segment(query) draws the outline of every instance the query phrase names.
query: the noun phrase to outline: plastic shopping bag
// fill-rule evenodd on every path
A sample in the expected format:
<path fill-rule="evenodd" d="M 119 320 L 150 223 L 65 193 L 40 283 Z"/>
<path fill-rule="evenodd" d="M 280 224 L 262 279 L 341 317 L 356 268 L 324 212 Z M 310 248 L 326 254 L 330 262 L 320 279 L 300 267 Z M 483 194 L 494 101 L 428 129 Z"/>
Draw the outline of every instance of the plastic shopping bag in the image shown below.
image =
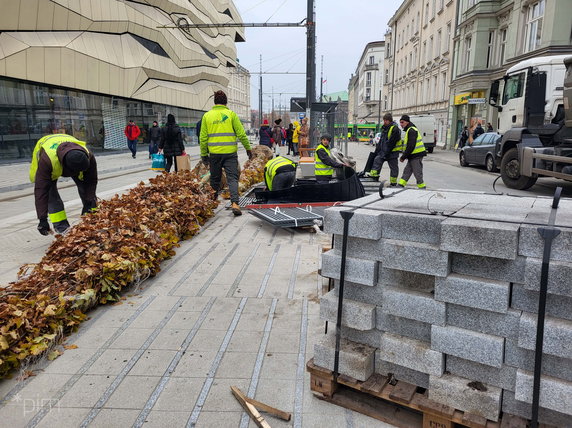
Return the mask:
<path fill-rule="evenodd" d="M 157 171 L 164 171 L 166 162 L 163 154 L 152 154 L 152 162 L 151 169 Z"/>

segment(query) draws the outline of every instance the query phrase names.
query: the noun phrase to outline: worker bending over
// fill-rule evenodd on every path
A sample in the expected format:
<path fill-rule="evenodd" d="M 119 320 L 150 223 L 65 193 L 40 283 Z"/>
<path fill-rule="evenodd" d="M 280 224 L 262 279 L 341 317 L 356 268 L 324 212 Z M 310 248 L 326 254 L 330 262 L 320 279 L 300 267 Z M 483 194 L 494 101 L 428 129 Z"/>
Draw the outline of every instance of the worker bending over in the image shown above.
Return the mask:
<path fill-rule="evenodd" d="M 277 156 L 266 163 L 264 170 L 264 176 L 266 185 L 269 191 L 276 190 L 281 190 L 290 188 L 294 184 L 296 177 L 296 163 L 285 157 L 281 156 Z"/>

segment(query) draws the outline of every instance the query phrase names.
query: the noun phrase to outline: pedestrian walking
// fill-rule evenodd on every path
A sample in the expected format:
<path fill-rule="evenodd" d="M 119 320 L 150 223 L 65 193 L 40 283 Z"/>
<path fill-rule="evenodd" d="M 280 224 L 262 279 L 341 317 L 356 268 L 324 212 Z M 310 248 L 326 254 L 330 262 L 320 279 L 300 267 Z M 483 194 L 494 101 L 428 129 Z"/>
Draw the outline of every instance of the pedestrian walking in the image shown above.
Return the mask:
<path fill-rule="evenodd" d="M 338 162 L 331 157 L 329 146 L 331 142 L 331 136 L 327 135 L 323 135 L 320 140 L 321 142 L 317 147 L 314 154 L 315 160 L 315 177 L 318 183 L 327 183 L 332 179 L 334 168 L 341 168 L 345 165 Z"/>
<path fill-rule="evenodd" d="M 281 125 L 282 119 L 278 118 L 280 119 L 278 119 L 274 121 L 274 125 L 272 129 L 272 133 L 273 147 L 276 154 L 279 155 L 279 146 L 281 145 L 282 139 L 282 129 Z"/>
<path fill-rule="evenodd" d="M 396 186 L 399 173 L 398 159 L 401 151 L 403 149 L 401 137 L 401 133 L 397 125 L 393 120 L 392 113 L 386 113 L 383 117 L 383 124 L 381 130 L 381 135 L 375 151 L 376 155 L 373 162 L 372 168 L 369 173 L 370 177 L 379 179 L 379 174 L 384 162 L 388 163 L 390 170 L 390 186 Z"/>
<path fill-rule="evenodd" d="M 460 135 L 459 142 L 459 148 L 463 148 L 467 143 L 469 139 L 469 131 L 467 126 L 464 126 L 464 128 L 461 133 Z"/>
<path fill-rule="evenodd" d="M 298 121 L 294 121 L 293 124 L 293 135 L 292 139 L 294 155 L 297 156 L 299 155 L 299 136 L 300 124 Z"/>
<path fill-rule="evenodd" d="M 222 171 L 224 167 L 231 197 L 231 206 L 233 214 L 237 216 L 242 214 L 239 203 L 238 181 L 239 177 L 237 147 L 237 137 L 246 150 L 249 160 L 252 156 L 251 147 L 243 126 L 235 112 L 227 108 L 227 95 L 220 89 L 214 95 L 215 106 L 203 116 L 200 138 L 200 148 L 202 161 L 210 165 L 210 183 L 215 192 L 215 198 L 218 197 L 222 175 Z"/>
<path fill-rule="evenodd" d="M 294 184 L 296 176 L 296 163 L 285 157 L 281 156 L 277 156 L 266 163 L 264 170 L 264 174 L 266 186 L 270 191 L 275 190 L 280 190 L 290 188 Z"/>
<path fill-rule="evenodd" d="M 489 123 L 487 123 L 487 128 L 486 132 L 494 132 L 494 130 L 492 125 L 489 121 Z"/>
<path fill-rule="evenodd" d="M 422 138 L 422 135 L 411 121 L 409 115 L 403 115 L 400 119 L 400 124 L 405 134 L 403 142 L 404 152 L 400 158 L 400 162 L 407 160 L 407 164 L 404 169 L 402 176 L 398 183 L 400 187 L 405 187 L 412 174 L 416 177 L 417 185 L 418 189 L 425 189 L 426 185 L 423 179 L 423 167 L 422 160 L 427 154 Z"/>
<path fill-rule="evenodd" d="M 259 134 L 260 139 L 259 144 L 264 145 L 272 149 L 273 144 L 272 141 L 273 140 L 272 135 L 272 131 L 269 126 L 268 120 L 264 118 L 263 125 L 260 127 Z"/>
<path fill-rule="evenodd" d="M 168 113 L 167 120 L 167 124 L 161 130 L 161 139 L 159 145 L 159 151 L 164 154 L 166 163 L 165 166 L 165 171 L 170 172 L 171 167 L 173 166 L 176 173 L 178 170 L 176 162 L 176 157 L 182 155 L 185 151 L 181 129 L 177 124 L 174 115 Z"/>
<path fill-rule="evenodd" d="M 95 209 L 97 204 L 96 189 L 98 180 L 96 159 L 92 152 L 86 148 L 86 143 L 66 134 L 55 134 L 45 136 L 38 140 L 34 149 L 29 173 L 30 179 L 34 183 L 34 193 L 36 212 L 39 220 L 38 231 L 43 235 L 48 235 L 51 231 L 47 216 L 57 233 L 63 233 L 70 227 L 62 200 L 57 189 L 57 181 L 59 177 L 71 177 L 77 186 L 79 195 L 83 204 L 82 215 Z"/>
<path fill-rule="evenodd" d="M 159 149 L 159 145 L 161 138 L 161 129 L 158 125 L 158 121 L 153 121 L 152 127 L 149 130 L 149 159 L 151 159 L 152 154 L 156 154 Z"/>
<path fill-rule="evenodd" d="M 304 117 L 298 130 L 298 150 L 302 156 L 307 156 L 309 151 L 303 149 L 309 148 L 309 129 L 308 118 Z"/>
<path fill-rule="evenodd" d="M 485 132 L 480 123 L 477 123 L 477 125 L 473 132 L 473 141 L 480 135 L 484 133 Z"/>
<path fill-rule="evenodd" d="M 128 142 L 128 147 L 132 154 L 132 158 L 134 159 L 136 158 L 137 146 L 138 138 L 141 133 L 139 128 L 131 118 L 124 130 L 124 133 L 127 138 Z"/>
<path fill-rule="evenodd" d="M 288 153 L 286 154 L 290 155 L 290 153 L 295 154 L 293 143 L 294 126 L 293 123 L 290 123 L 286 132 L 286 139 L 288 147 Z"/>

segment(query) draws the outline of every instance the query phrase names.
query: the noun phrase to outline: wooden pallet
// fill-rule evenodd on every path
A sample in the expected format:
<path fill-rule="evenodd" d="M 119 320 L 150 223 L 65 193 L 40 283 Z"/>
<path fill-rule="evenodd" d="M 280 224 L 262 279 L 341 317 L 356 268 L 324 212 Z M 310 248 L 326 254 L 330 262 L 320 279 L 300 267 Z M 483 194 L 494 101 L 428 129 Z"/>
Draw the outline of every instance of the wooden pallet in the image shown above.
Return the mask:
<path fill-rule="evenodd" d="M 473 428 L 526 428 L 528 423 L 525 419 L 507 414 L 498 422 L 490 421 L 483 417 L 467 413 L 439 403 L 429 399 L 427 391 L 414 385 L 401 381 L 391 382 L 386 376 L 375 374 L 365 381 L 359 381 L 346 375 L 339 375 L 335 383 L 332 371 L 316 366 L 311 359 L 307 364 L 307 370 L 311 376 L 311 390 L 315 393 L 320 394 L 319 398 L 377 419 L 400 427 L 415 428 L 451 428 L 457 425 Z"/>

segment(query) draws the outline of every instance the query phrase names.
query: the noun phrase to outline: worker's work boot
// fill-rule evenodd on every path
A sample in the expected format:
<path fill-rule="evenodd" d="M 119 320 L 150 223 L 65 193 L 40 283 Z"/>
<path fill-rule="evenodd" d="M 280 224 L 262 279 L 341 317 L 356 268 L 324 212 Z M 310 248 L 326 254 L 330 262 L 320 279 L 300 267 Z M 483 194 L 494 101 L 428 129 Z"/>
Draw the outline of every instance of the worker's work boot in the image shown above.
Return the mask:
<path fill-rule="evenodd" d="M 241 209 L 239 205 L 237 203 L 233 202 L 231 206 L 232 211 L 235 216 L 239 216 L 242 215 Z"/>
<path fill-rule="evenodd" d="M 57 222 L 53 224 L 55 232 L 58 234 L 64 234 L 70 227 L 70 225 L 68 221 L 66 220 L 62 220 L 64 221 Z"/>

